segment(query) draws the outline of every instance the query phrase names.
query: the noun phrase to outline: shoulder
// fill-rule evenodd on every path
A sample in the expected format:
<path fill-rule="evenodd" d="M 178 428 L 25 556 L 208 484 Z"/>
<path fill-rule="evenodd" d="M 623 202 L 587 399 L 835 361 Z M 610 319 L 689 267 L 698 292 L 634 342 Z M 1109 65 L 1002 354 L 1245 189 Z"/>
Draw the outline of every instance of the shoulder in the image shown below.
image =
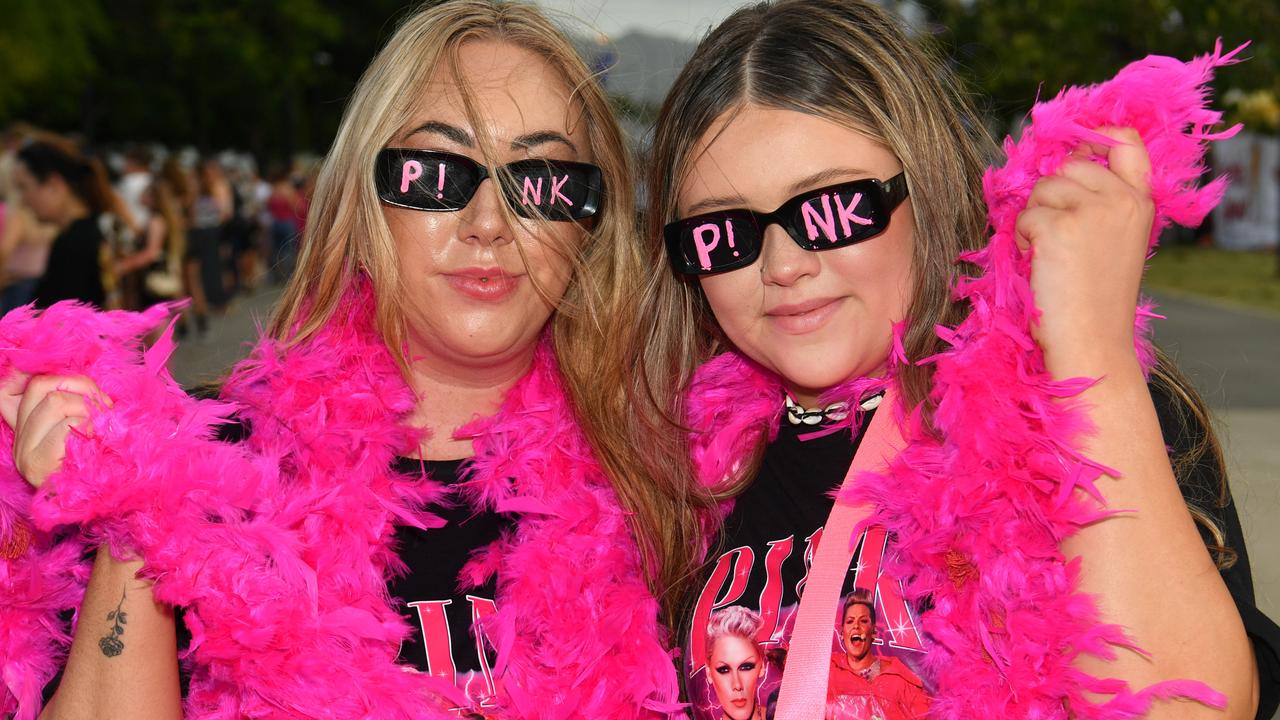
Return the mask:
<path fill-rule="evenodd" d="M 923 681 L 901 660 L 892 656 L 885 655 L 880 657 L 882 675 L 893 675 L 918 688 L 923 688 Z"/>

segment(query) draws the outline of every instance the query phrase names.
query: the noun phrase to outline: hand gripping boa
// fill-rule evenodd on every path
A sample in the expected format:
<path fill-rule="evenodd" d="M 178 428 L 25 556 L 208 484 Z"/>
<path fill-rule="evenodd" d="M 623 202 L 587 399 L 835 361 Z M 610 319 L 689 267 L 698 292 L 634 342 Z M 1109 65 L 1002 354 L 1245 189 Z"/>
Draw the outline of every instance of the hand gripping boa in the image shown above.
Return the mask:
<path fill-rule="evenodd" d="M 83 551 L 105 542 L 118 554 L 141 555 L 158 599 L 184 607 L 193 639 L 186 661 L 192 671 L 187 718 L 457 718 L 438 704 L 459 694 L 450 682 L 407 670 L 393 662 L 408 628 L 387 598 L 386 576 L 402 569 L 392 546 L 393 524 L 435 527 L 443 522 L 421 509 L 443 491 L 427 477 L 402 477 L 389 471 L 397 450 L 414 446 L 416 433 L 402 425 L 416 401 L 371 324 L 370 296 L 360 287 L 317 338 L 291 350 L 264 339 L 224 388 L 224 403 L 187 398 L 163 368 L 172 346 L 167 337 L 143 353 L 141 337 L 165 318 L 164 307 L 141 314 L 95 311 L 65 303 L 42 312 L 19 309 L 0 320 L 0 373 L 87 373 L 114 399 L 114 407 L 95 412 L 93 437 L 73 437 L 62 469 L 35 494 L 13 468 L 11 431 L 0 430 L 0 617 L 0 714 L 28 720 L 39 712 L 41 689 L 61 664 L 69 640 L 56 623 L 59 610 L 78 607 L 89 568 Z M 654 718 L 676 708 L 676 678 L 623 511 L 572 415 L 549 349 L 542 347 L 531 372 L 511 390 L 498 414 L 465 427 L 477 451 L 464 491 L 474 504 L 517 516 L 516 529 L 473 557 L 463 574 L 474 585 L 497 573 L 497 610 L 482 626 L 499 652 L 495 671 L 503 692 L 502 718 Z M 245 444 L 218 443 L 211 428 L 235 410 L 253 430 Z"/>
<path fill-rule="evenodd" d="M 859 477 L 849 497 L 875 506 L 871 521 L 896 537 L 896 557 L 885 559 L 886 571 L 902 578 L 908 602 L 932 605 L 919 619 L 931 643 L 925 668 L 935 690 L 931 718 L 1128 718 L 1144 714 L 1156 697 L 1186 697 L 1220 707 L 1226 698 L 1200 683 L 1174 681 L 1135 691 L 1119 680 L 1094 678 L 1072 667 L 1080 653 L 1112 658 L 1114 646 L 1131 646 L 1121 628 L 1101 623 L 1095 601 L 1078 591 L 1079 562 L 1066 562 L 1059 543 L 1081 527 L 1106 515 L 1086 508 L 1073 494 L 1078 489 L 1100 498 L 1094 481 L 1107 469 L 1081 455 L 1079 440 L 1092 429 L 1084 407 L 1069 400 L 1091 384 L 1087 378 L 1055 383 L 1046 372 L 1041 351 L 1027 330 L 1037 313 L 1029 283 L 1030 259 L 1015 248 L 1014 223 L 1037 179 L 1053 172 L 1083 139 L 1114 144 L 1091 128 L 1127 125 L 1138 129 L 1152 157 L 1151 188 L 1157 214 L 1151 242 L 1170 221 L 1194 226 L 1221 199 L 1223 180 L 1196 189 L 1207 141 L 1231 136 L 1238 127 L 1216 135 L 1207 130 L 1222 118 L 1205 106 L 1212 69 L 1234 62 L 1221 48 L 1188 63 L 1154 56 L 1126 67 L 1112 80 L 1094 87 L 1069 89 L 1032 110 L 1032 123 L 1019 142 L 1006 141 L 1007 163 L 986 173 L 985 188 L 994 235 L 986 248 L 965 258 L 982 268 L 979 277 L 962 281 L 954 291 L 973 311 L 959 327 L 937 329 L 950 348 L 929 359 L 937 369 L 931 393 L 941 441 L 927 431 L 921 413 L 895 408 L 907 447 L 884 474 Z M 695 464 L 704 483 L 721 482 L 776 426 L 782 406 L 780 381 L 742 357 L 728 352 L 705 364 L 692 383 L 688 402 Z M 863 378 L 836 389 L 824 402 L 859 400 L 880 381 Z M 1151 305 L 1145 302 L 1138 315 L 1139 354 L 1148 369 L 1153 358 L 1146 334 Z M 1111 696 L 1104 704 L 1087 700 L 1089 691 Z M 897 341 L 892 363 L 905 361 Z"/>

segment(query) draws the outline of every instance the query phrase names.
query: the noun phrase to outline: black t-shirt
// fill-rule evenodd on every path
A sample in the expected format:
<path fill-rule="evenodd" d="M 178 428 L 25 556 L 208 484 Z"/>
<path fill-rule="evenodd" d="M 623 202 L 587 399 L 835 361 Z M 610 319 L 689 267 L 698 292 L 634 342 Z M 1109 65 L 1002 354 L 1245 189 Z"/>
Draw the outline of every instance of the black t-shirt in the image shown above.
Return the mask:
<path fill-rule="evenodd" d="M 487 705 L 494 693 L 491 668 L 494 659 L 491 645 L 473 630 L 474 621 L 493 612 L 496 582 L 492 577 L 481 587 L 466 591 L 459 590 L 459 573 L 473 551 L 487 546 L 497 540 L 502 532 L 512 526 L 511 519 L 488 510 L 477 511 L 451 491 L 445 503 L 430 507 L 431 512 L 447 522 L 443 527 L 424 530 L 403 526 L 396 528 L 397 553 L 408 569 L 407 573 L 388 582 L 389 593 L 401 606 L 401 612 L 414 631 L 401 647 L 399 662 L 450 679 L 466 690 L 477 706 Z M 414 475 L 424 468 L 431 479 L 452 488 L 457 486 L 466 461 L 423 461 L 400 457 L 395 468 L 403 474 Z"/>
<path fill-rule="evenodd" d="M 717 672 L 727 679 L 732 668 L 714 657 L 709 664 L 705 637 L 708 621 L 725 607 L 740 605 L 758 612 L 765 628 L 757 637 L 769 637 L 761 645 L 767 658 L 747 675 L 757 688 L 750 701 L 764 706 L 765 716 L 770 718 L 781 679 L 781 655 L 789 639 L 814 544 L 833 506 L 832 492 L 841 485 L 862 435 L 854 437 L 849 429 L 825 435 L 808 426 L 793 426 L 783 417 L 776 440 L 766 448 L 757 479 L 738 497 L 723 526 L 717 561 L 709 565 L 707 577 L 682 636 L 684 648 L 684 681 L 694 720 L 720 720 L 723 697 L 730 701 L 736 691 L 729 685 L 717 686 Z M 860 698 L 846 697 L 844 710 L 855 716 L 876 714 L 875 703 L 882 703 L 881 715 L 909 718 L 927 706 L 930 689 L 917 671 L 926 651 L 918 629 L 918 613 L 923 610 L 903 602 L 898 579 L 880 573 L 881 559 L 893 550 L 882 531 L 872 528 L 858 542 L 843 593 L 859 588 L 869 590 L 877 609 L 877 655 L 888 658 L 868 682 L 854 677 L 845 687 L 864 682 L 876 690 Z M 1280 700 L 1280 628 L 1256 607 L 1243 535 L 1233 501 L 1220 508 L 1217 499 L 1218 476 L 1211 466 L 1201 463 L 1183 482 L 1183 496 L 1212 516 L 1225 535 L 1225 545 L 1237 553 L 1237 563 L 1222 573 L 1253 643 L 1259 669 L 1261 693 L 1257 718 L 1270 719 Z M 1202 431 L 1197 428 L 1184 429 L 1167 395 L 1152 393 L 1166 443 L 1177 454 L 1188 451 Z M 1208 530 L 1200 529 L 1207 545 L 1214 544 Z M 864 429 L 873 413 L 865 413 L 861 424 Z M 833 687 L 839 671 L 833 668 Z"/>
<path fill-rule="evenodd" d="M 45 272 L 38 282 L 34 294 L 36 307 L 45 308 L 57 302 L 70 299 L 83 301 L 102 307 L 105 302 L 105 292 L 102 282 L 101 252 L 105 241 L 94 217 L 86 217 L 75 221 L 56 237 L 50 249 Z"/>

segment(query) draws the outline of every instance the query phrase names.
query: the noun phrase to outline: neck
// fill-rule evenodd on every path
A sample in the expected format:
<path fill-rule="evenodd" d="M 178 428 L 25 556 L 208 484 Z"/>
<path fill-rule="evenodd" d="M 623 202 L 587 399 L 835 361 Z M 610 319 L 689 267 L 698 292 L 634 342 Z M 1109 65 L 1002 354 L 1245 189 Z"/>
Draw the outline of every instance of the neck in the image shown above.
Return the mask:
<path fill-rule="evenodd" d="M 851 669 L 855 671 L 861 671 L 867 669 L 875 661 L 875 656 L 869 651 L 860 658 L 856 658 L 846 652 L 846 658 Z"/>
<path fill-rule="evenodd" d="M 60 230 L 64 230 L 76 221 L 88 216 L 89 212 L 88 207 L 75 196 L 71 196 L 53 221 Z"/>
<path fill-rule="evenodd" d="M 531 347 L 515 356 L 472 366 L 465 366 L 433 356 L 417 356 L 411 368 L 410 384 L 419 398 L 419 403 L 410 421 L 411 425 L 427 430 L 428 434 L 417 449 L 417 456 L 429 460 L 446 460 L 470 457 L 474 454 L 471 439 L 455 439 L 457 429 L 476 419 L 494 414 L 499 408 L 508 390 L 527 373 L 533 362 L 535 348 Z"/>
<path fill-rule="evenodd" d="M 887 364 L 883 364 L 864 374 L 855 374 L 835 385 L 821 388 L 803 387 L 783 377 L 784 387 L 794 402 L 804 408 L 812 410 L 822 407 L 820 398 L 834 393 L 836 400 L 858 402 L 860 398 L 855 396 L 867 391 L 879 379 L 885 377 L 888 371 Z"/>

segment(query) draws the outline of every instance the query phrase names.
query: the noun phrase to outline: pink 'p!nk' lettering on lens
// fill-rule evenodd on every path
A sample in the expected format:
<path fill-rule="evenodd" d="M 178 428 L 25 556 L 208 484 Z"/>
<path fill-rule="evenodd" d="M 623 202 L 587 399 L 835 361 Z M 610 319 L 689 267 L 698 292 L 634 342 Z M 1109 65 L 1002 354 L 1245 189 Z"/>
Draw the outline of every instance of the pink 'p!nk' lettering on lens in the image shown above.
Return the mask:
<path fill-rule="evenodd" d="M 529 176 L 524 176 L 521 197 L 521 206 L 529 206 L 529 197 L 532 193 L 533 199 L 533 205 L 537 206 L 541 204 L 542 191 L 543 187 L 543 178 L 539 177 L 535 186 Z"/>
<path fill-rule="evenodd" d="M 551 196 L 548 203 L 553 204 L 558 200 L 564 204 L 571 207 L 574 205 L 572 201 L 560 191 L 569 179 L 568 175 L 558 178 L 552 175 Z"/>
<path fill-rule="evenodd" d="M 831 206 L 829 194 L 824 193 L 821 197 L 822 207 L 821 214 L 812 206 L 813 200 L 805 201 L 801 206 L 802 217 L 805 224 L 808 241 L 816 240 L 820 233 L 826 237 L 829 242 L 837 242 L 835 231 L 835 220 Z"/>
<path fill-rule="evenodd" d="M 446 169 L 446 163 L 438 163 L 437 196 L 438 199 L 443 198 L 443 193 L 445 181 Z"/>
<path fill-rule="evenodd" d="M 521 195 L 521 204 L 527 207 L 530 203 L 528 199 L 532 196 L 534 206 L 542 205 L 543 177 L 538 177 L 535 184 L 529 176 L 524 176 Z M 567 196 L 562 193 L 562 189 L 571 177 L 567 175 L 558 177 L 553 174 L 551 178 L 551 185 L 547 200 L 547 205 L 553 205 L 558 201 L 565 205 L 572 207 L 574 204 Z"/>
<path fill-rule="evenodd" d="M 402 175 L 400 189 L 401 194 L 408 193 L 411 183 L 421 177 L 423 173 L 423 168 L 420 162 L 416 160 L 407 160 L 402 167 Z"/>
<path fill-rule="evenodd" d="M 710 270 L 712 266 L 710 252 L 718 246 L 721 236 L 720 228 L 714 223 L 703 223 L 692 230 L 695 249 L 698 257 L 700 267 L 704 270 Z M 711 239 L 709 243 L 704 239 L 709 233 Z"/>
<path fill-rule="evenodd" d="M 847 207 L 842 203 L 839 194 L 834 195 L 837 212 L 845 238 L 852 235 L 852 225 L 868 226 L 874 222 L 870 219 L 857 215 L 855 211 L 862 199 L 862 193 L 855 193 L 850 203 Z"/>

